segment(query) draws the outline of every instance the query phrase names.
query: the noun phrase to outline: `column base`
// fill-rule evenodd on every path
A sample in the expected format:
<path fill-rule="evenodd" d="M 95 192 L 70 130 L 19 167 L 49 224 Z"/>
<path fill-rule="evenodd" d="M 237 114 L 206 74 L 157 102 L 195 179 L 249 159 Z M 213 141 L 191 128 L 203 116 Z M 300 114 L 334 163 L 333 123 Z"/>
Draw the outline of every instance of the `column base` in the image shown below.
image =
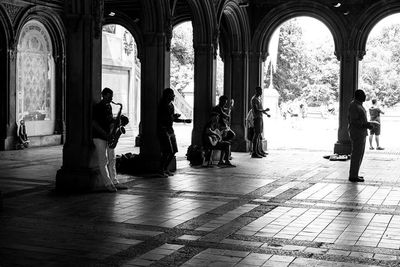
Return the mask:
<path fill-rule="evenodd" d="M 93 169 L 69 170 L 62 167 L 61 169 L 57 171 L 56 178 L 56 191 L 62 193 L 84 193 L 89 192 L 94 190 L 95 184 L 98 179 L 100 175 L 99 170 Z"/>
<path fill-rule="evenodd" d="M 351 142 L 347 142 L 343 143 L 337 142 L 334 146 L 334 153 L 340 155 L 350 155 L 351 153 Z"/>
<path fill-rule="evenodd" d="M 1 139 L 0 142 L 0 151 L 15 150 L 15 148 L 16 138 L 12 136 L 9 136 L 4 139 Z"/>

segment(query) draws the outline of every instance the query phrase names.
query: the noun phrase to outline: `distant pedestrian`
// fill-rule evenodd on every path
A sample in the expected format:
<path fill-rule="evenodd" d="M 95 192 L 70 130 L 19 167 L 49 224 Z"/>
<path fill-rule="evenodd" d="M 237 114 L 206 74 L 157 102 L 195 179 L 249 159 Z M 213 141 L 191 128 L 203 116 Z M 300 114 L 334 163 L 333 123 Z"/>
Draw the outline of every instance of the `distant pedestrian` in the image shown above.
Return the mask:
<path fill-rule="evenodd" d="M 253 112 L 254 128 L 254 132 L 252 142 L 252 158 L 261 158 L 266 156 L 268 154 L 263 150 L 262 145 L 263 122 L 263 114 L 265 114 L 269 117 L 271 116 L 266 112 L 270 110 L 268 109 L 270 108 L 263 109 L 261 98 L 262 94 L 262 88 L 260 87 L 256 87 L 255 89 L 255 93 L 251 100 L 251 104 Z"/>
<path fill-rule="evenodd" d="M 375 124 L 372 129 L 370 129 L 369 141 L 370 145 L 370 150 L 374 150 L 373 143 L 373 137 L 375 134 L 375 139 L 377 147 L 376 149 L 379 150 L 384 150 L 384 148 L 380 146 L 380 141 L 381 125 L 380 114 L 384 114 L 384 113 L 379 107 L 377 104 L 377 100 L 376 99 L 372 99 L 372 105 L 369 109 L 370 119 L 370 121 L 374 121 L 379 122 L 379 124 Z"/>
<path fill-rule="evenodd" d="M 371 129 L 373 124 L 367 121 L 367 116 L 366 111 L 363 106 L 363 102 L 365 102 L 366 96 L 363 90 L 356 90 L 355 92 L 353 101 L 350 104 L 348 114 L 348 120 L 349 122 L 348 129 L 352 147 L 351 148 L 351 158 L 349 176 L 349 181 L 354 182 L 364 182 L 364 178 L 361 176 L 359 176 L 359 171 L 362 161 L 365 150 L 365 146 L 367 133 L 367 129 Z"/>

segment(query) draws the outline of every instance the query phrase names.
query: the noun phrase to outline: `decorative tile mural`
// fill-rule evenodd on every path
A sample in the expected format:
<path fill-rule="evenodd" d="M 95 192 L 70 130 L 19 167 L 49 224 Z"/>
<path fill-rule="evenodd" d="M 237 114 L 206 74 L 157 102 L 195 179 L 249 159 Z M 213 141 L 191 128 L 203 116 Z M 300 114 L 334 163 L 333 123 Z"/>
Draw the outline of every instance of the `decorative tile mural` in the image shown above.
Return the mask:
<path fill-rule="evenodd" d="M 37 21 L 30 21 L 23 27 L 18 44 L 17 65 L 17 118 L 32 121 L 51 120 L 53 111 L 52 108 L 52 103 L 54 97 L 52 94 L 52 82 L 53 77 L 52 66 L 53 62 L 52 57 L 52 47 L 49 35 L 47 31 L 41 23 Z"/>

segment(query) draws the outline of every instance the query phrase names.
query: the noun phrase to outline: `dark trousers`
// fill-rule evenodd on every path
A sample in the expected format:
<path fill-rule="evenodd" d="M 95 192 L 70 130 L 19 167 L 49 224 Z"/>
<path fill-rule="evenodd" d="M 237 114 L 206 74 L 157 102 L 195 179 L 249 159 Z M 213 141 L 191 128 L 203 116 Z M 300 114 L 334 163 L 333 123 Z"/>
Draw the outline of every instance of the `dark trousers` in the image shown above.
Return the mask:
<path fill-rule="evenodd" d="M 366 136 L 358 136 L 354 137 L 350 136 L 351 141 L 352 145 L 351 156 L 350 166 L 349 177 L 352 178 L 357 178 L 359 174 L 359 170 L 363 159 L 363 157 L 365 150 Z"/>
<path fill-rule="evenodd" d="M 252 154 L 254 154 L 261 155 L 265 153 L 262 148 L 262 139 L 263 125 L 263 121 L 262 117 L 260 118 L 255 118 L 254 121 L 254 132 L 252 142 Z"/>

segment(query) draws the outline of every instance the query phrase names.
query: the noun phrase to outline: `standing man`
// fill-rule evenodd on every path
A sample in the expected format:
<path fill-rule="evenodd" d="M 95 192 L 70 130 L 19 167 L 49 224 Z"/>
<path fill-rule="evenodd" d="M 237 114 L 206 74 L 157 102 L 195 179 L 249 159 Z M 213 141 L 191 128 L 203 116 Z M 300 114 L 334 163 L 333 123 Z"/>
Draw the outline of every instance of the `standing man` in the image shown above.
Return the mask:
<path fill-rule="evenodd" d="M 380 147 L 380 142 L 379 138 L 381 130 L 381 125 L 380 114 L 384 114 L 384 112 L 378 107 L 376 99 L 372 99 L 372 105 L 369 109 L 370 119 L 370 121 L 374 121 L 379 122 L 379 124 L 375 124 L 372 129 L 370 129 L 369 141 L 370 145 L 370 150 L 373 150 L 374 148 L 372 144 L 373 140 L 373 136 L 375 135 L 375 139 L 377 147 L 376 149 L 379 150 L 384 150 L 384 148 Z"/>
<path fill-rule="evenodd" d="M 116 167 L 115 168 L 116 158 L 114 149 L 109 147 L 108 142 L 112 139 L 111 133 L 116 121 L 113 117 L 111 104 L 113 97 L 113 91 L 109 88 L 104 88 L 101 93 L 102 99 L 99 103 L 95 104 L 93 111 L 93 141 L 98 160 L 98 165 L 100 170 L 102 181 L 100 181 L 101 186 L 105 187 L 108 192 L 115 192 L 119 189 L 127 189 L 127 187 L 120 184 L 117 178 Z"/>
<path fill-rule="evenodd" d="M 161 152 L 161 156 L 158 177 L 167 177 L 173 175 L 173 174 L 168 168 L 169 165 L 178 151 L 176 139 L 174 132 L 173 126 L 173 122 L 180 122 L 191 123 L 191 119 L 178 119 L 181 115 L 175 113 L 174 108 L 173 101 L 175 97 L 174 91 L 170 88 L 166 88 L 163 92 L 161 100 L 158 107 L 157 126 L 157 133 L 160 144 Z"/>
<path fill-rule="evenodd" d="M 358 175 L 360 167 L 363 157 L 365 150 L 365 146 L 367 133 L 367 129 L 371 129 L 372 125 L 367 119 L 366 111 L 362 104 L 366 101 L 366 96 L 363 90 L 356 90 L 355 92 L 353 101 L 350 104 L 348 114 L 348 119 L 349 123 L 348 128 L 350 138 L 352 146 L 351 151 L 351 156 L 349 176 L 349 181 L 354 182 L 364 182 L 364 178 Z"/>
<path fill-rule="evenodd" d="M 265 114 L 269 117 L 271 116 L 266 112 L 270 110 L 268 109 L 270 108 L 263 109 L 261 98 L 262 94 L 262 88 L 258 86 L 258 87 L 255 88 L 255 95 L 253 96 L 251 100 L 251 104 L 253 112 L 254 126 L 254 133 L 252 141 L 252 158 L 261 158 L 266 156 L 267 154 L 264 150 L 263 152 L 262 143 L 263 121 L 263 114 Z"/>

